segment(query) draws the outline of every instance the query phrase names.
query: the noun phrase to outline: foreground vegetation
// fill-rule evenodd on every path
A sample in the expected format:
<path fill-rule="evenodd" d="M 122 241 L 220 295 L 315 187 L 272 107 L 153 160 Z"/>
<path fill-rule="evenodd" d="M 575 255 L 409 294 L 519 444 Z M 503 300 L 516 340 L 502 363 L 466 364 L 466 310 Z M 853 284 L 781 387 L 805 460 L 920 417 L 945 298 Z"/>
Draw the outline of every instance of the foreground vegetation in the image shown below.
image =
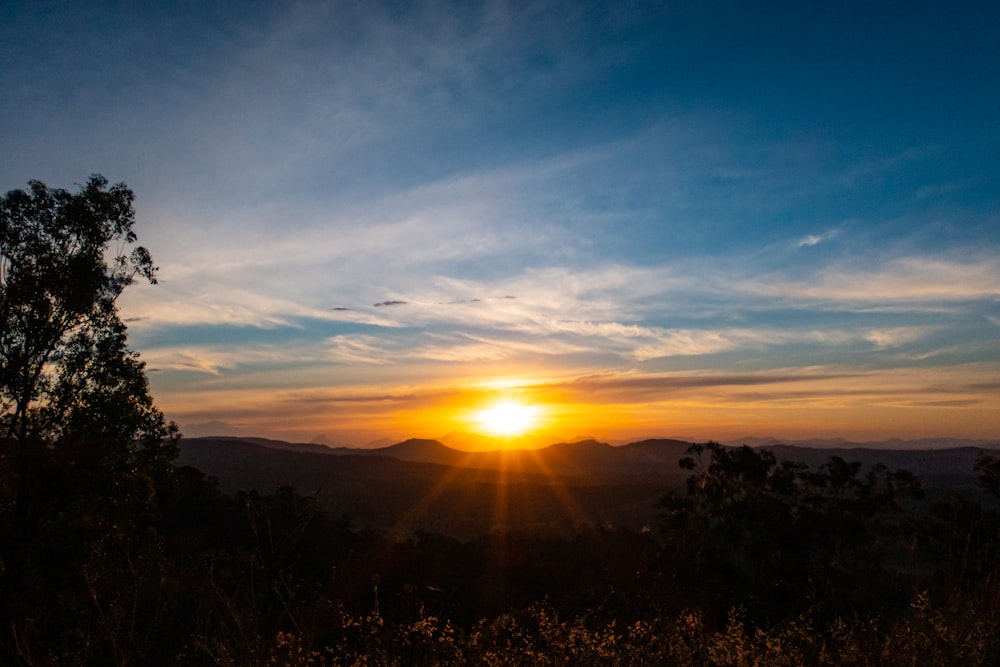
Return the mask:
<path fill-rule="evenodd" d="M 132 192 L 95 176 L 76 195 L 35 183 L 0 200 L 0 620 L 0 665 L 315 665 L 394 664 L 581 665 L 987 665 L 1000 663 L 1000 516 L 1000 461 L 984 452 L 977 464 L 985 495 L 973 489 L 926 499 L 920 481 L 909 473 L 832 458 L 814 471 L 747 447 L 693 446 L 679 463 L 690 475 L 685 491 L 667 494 L 650 514 L 652 530 L 581 528 L 575 535 L 504 530 L 462 540 L 424 531 L 405 539 L 358 528 L 290 488 L 225 494 L 198 469 L 174 466 L 179 435 L 152 403 L 141 361 L 128 348 L 114 300 L 135 278 L 156 279 L 148 252 L 134 247 Z"/>
<path fill-rule="evenodd" d="M 839 459 L 818 472 L 778 463 L 765 452 L 706 445 L 691 451 L 707 458 L 702 469 L 694 463 L 688 492 L 665 497 L 656 532 L 586 529 L 571 537 L 510 531 L 463 541 L 424 532 L 406 540 L 352 528 L 348 519 L 329 516 L 316 501 L 285 487 L 270 495 L 220 493 L 213 481 L 192 468 L 170 468 L 96 478 L 57 466 L 38 479 L 52 496 L 35 495 L 33 537 L 5 556 L 0 609 L 9 622 L 0 639 L 2 664 L 165 664 L 284 665 L 399 664 L 988 665 L 1000 659 L 1000 560 L 997 552 L 1000 516 L 971 498 L 955 494 L 932 502 L 913 499 L 918 481 L 902 473 L 876 469 L 864 472 Z M 980 462 L 986 479 L 996 460 L 984 455 Z M 11 518 L 9 505 L 3 515 L 6 545 Z"/>

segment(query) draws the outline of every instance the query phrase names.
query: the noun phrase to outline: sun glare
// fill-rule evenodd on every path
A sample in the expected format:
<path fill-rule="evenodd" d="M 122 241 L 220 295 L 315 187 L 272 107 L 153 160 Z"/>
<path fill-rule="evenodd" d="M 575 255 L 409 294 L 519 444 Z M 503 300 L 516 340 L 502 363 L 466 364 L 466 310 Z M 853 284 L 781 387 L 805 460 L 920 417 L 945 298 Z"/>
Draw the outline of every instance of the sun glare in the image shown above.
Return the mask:
<path fill-rule="evenodd" d="M 541 410 L 536 406 L 530 406 L 511 400 L 503 400 L 479 411 L 474 414 L 473 419 L 480 429 L 490 435 L 497 436 L 514 436 L 523 434 L 531 430 L 537 423 Z"/>

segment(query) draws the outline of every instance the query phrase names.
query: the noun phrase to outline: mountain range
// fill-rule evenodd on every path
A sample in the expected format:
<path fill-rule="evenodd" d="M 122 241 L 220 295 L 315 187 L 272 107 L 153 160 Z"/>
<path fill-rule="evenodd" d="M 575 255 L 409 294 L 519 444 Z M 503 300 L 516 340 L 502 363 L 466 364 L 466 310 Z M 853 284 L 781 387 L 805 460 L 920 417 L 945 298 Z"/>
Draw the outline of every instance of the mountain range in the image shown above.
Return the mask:
<path fill-rule="evenodd" d="M 469 538 L 502 528 L 572 532 L 585 525 L 647 527 L 655 520 L 657 502 L 669 491 L 681 491 L 690 472 L 677 465 L 692 443 L 673 439 L 651 439 L 615 446 L 589 439 L 529 450 L 462 451 L 430 439 L 412 439 L 384 447 L 362 449 L 244 437 L 207 437 L 182 439 L 178 464 L 192 466 L 217 479 L 225 492 L 255 489 L 266 494 L 281 486 L 292 486 L 302 493 L 316 496 L 327 510 L 351 517 L 358 526 L 403 534 L 428 531 Z M 984 447 L 968 445 L 943 449 L 893 449 L 802 446 L 772 442 L 763 445 L 781 460 L 799 461 L 815 469 L 833 455 L 868 466 L 878 463 L 915 472 L 929 488 L 942 490 L 975 488 L 974 461 Z"/>

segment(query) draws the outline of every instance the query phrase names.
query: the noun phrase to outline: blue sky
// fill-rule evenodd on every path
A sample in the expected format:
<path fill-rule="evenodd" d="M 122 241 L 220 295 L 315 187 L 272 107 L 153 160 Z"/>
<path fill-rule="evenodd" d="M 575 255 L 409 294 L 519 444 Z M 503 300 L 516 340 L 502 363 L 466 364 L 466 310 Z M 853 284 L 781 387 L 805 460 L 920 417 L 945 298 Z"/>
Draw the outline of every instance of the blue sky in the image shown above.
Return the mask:
<path fill-rule="evenodd" d="M 134 288 L 121 300 L 133 347 L 147 360 L 156 402 L 191 435 L 224 432 L 357 443 L 463 430 L 464 411 L 504 391 L 549 406 L 552 435 L 736 437 L 1000 437 L 1000 39 L 1000 6 L 993 3 L 736 3 L 160 3 L 15 3 L 0 6 L 0 151 L 0 189 L 11 190 L 33 179 L 69 189 L 95 171 L 137 192 L 138 232 L 160 267 L 160 285 Z"/>

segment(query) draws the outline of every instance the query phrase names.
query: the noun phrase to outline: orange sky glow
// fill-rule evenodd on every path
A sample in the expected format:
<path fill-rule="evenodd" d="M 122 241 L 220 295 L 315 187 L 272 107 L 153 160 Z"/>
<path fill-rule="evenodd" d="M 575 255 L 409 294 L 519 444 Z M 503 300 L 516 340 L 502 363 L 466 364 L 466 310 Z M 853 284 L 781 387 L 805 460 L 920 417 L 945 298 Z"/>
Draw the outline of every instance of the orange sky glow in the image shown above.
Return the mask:
<path fill-rule="evenodd" d="M 895 370 L 838 375 L 826 373 L 708 374 L 663 374 L 653 377 L 624 374 L 602 374 L 571 379 L 510 377 L 455 386 L 446 383 L 428 386 L 324 388 L 269 391 L 247 390 L 167 395 L 164 408 L 193 422 L 211 415 L 225 414 L 241 433 L 338 444 L 399 441 L 411 437 L 438 438 L 462 449 L 531 448 L 587 436 L 616 443 L 651 437 L 733 440 L 748 436 L 798 438 L 842 437 L 861 441 L 897 438 L 955 437 L 987 439 L 997 432 L 1000 400 L 985 401 L 972 385 L 990 382 L 997 368 L 977 367 L 937 376 L 930 388 L 923 372 Z M 524 425 L 505 432 L 483 416 L 504 403 L 522 407 L 531 412 Z"/>

